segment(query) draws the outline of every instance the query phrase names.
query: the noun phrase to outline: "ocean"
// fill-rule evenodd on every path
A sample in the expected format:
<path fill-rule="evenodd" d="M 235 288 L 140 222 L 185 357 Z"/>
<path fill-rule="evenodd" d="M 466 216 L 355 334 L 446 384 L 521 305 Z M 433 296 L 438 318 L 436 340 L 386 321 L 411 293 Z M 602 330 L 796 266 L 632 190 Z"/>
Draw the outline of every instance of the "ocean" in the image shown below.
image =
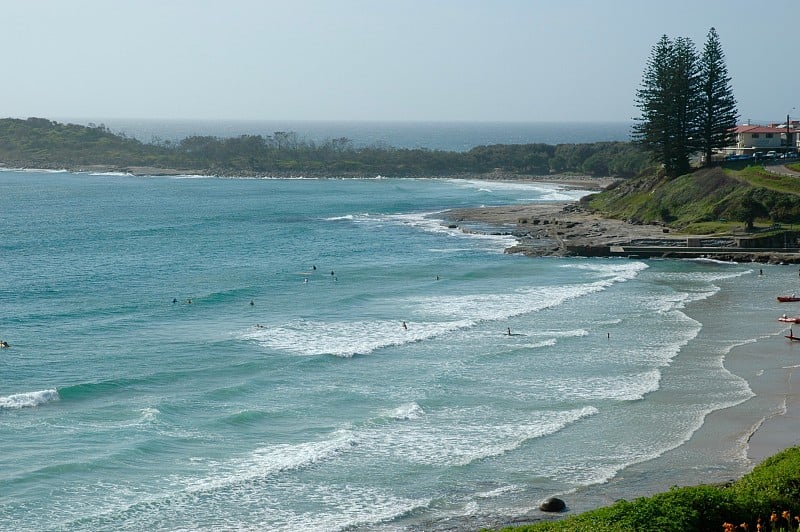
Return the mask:
<path fill-rule="evenodd" d="M 588 191 L 545 183 L 434 179 L 264 179 L 142 176 L 8 170 L 0 172 L 0 337 L 12 346 L 0 351 L 0 530 L 471 530 L 525 515 L 536 519 L 539 501 L 557 494 L 575 511 L 606 502 L 592 489 L 614 488 L 631 497 L 682 482 L 725 481 L 753 467 L 746 448 L 750 429 L 779 410 L 786 368 L 796 364 L 796 348 L 784 341 L 776 295 L 798 281 L 795 268 L 709 261 L 561 258 L 534 259 L 502 252 L 515 241 L 509 234 L 468 234 L 442 223 L 442 210 L 458 207 L 575 200 Z M 773 356 L 756 358 L 750 350 L 772 344 Z M 708 422 L 723 414 L 733 422 Z"/>

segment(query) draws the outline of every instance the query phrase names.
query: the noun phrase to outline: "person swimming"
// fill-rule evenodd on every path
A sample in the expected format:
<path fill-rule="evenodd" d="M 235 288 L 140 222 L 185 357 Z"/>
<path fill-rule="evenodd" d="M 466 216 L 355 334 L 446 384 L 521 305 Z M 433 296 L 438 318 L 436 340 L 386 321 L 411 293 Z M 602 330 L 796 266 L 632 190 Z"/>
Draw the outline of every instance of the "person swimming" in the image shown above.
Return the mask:
<path fill-rule="evenodd" d="M 9 348 L 10 346 L 10 345 L 7 341 L 3 340 L 1 341 L 0 342 L 0 348 Z"/>

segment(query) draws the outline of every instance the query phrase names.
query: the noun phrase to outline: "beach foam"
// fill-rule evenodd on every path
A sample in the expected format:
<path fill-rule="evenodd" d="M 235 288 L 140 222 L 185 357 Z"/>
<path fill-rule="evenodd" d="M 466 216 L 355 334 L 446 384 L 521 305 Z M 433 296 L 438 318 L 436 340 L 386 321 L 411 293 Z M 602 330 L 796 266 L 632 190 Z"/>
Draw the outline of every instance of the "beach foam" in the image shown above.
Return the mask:
<path fill-rule="evenodd" d="M 0 409 L 18 409 L 35 407 L 59 400 L 60 397 L 56 389 L 48 389 L 39 391 L 15 394 L 7 396 L 0 397 Z"/>

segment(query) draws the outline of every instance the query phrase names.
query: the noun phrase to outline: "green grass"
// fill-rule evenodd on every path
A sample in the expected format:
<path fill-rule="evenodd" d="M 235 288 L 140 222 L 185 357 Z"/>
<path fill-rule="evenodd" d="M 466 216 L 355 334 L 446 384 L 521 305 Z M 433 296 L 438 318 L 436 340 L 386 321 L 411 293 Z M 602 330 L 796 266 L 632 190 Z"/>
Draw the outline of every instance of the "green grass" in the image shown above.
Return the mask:
<path fill-rule="evenodd" d="M 748 523 L 749 529 L 754 531 L 759 518 L 766 526 L 763 530 L 778 531 L 780 522 L 770 527 L 770 518 L 773 513 L 779 518 L 784 511 L 795 517 L 800 513 L 800 447 L 792 447 L 767 459 L 738 481 L 725 486 L 707 485 L 673 488 L 667 492 L 630 501 L 621 500 L 612 505 L 559 520 L 502 529 L 507 532 L 605 532 L 654 531 L 665 532 L 712 531 L 723 530 L 723 523 Z M 797 530 L 798 523 L 792 516 L 793 530 Z"/>
<path fill-rule="evenodd" d="M 672 179 L 649 175 L 624 181 L 601 193 L 589 197 L 584 200 L 589 207 L 609 217 L 627 220 L 637 223 L 664 223 L 676 230 L 692 234 L 713 234 L 743 229 L 749 213 L 755 212 L 755 222 L 763 225 L 800 223 L 800 178 L 771 174 L 758 165 L 739 168 L 706 168 Z"/>
<path fill-rule="evenodd" d="M 733 178 L 746 183 L 754 187 L 762 187 L 777 192 L 789 194 L 800 195 L 800 178 L 775 174 L 766 171 L 763 167 L 757 166 L 750 166 L 740 171 L 726 170 L 726 173 Z"/>

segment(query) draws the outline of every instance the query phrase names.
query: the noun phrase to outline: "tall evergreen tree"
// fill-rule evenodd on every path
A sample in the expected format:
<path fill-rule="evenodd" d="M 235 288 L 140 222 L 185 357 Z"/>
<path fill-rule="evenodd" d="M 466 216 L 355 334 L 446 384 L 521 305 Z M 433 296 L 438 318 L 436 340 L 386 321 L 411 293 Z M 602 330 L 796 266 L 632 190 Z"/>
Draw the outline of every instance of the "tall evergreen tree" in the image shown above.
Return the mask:
<path fill-rule="evenodd" d="M 666 174 L 673 177 L 690 171 L 690 157 L 698 151 L 703 153 L 709 162 L 713 150 L 729 145 L 736 120 L 736 107 L 716 30 L 712 28 L 702 56 L 698 55 L 693 42 L 687 38 L 678 38 L 671 42 L 665 34 L 653 48 L 643 77 L 642 84 L 636 95 L 636 105 L 642 112 L 633 127 L 633 138 L 652 154 L 657 161 L 663 164 Z"/>
<path fill-rule="evenodd" d="M 653 48 L 643 78 L 642 85 L 636 95 L 636 104 L 643 113 L 633 126 L 633 137 L 662 164 L 667 175 L 673 177 L 688 172 L 690 168 L 689 157 L 695 151 L 694 136 L 698 115 L 698 98 L 699 74 L 698 55 L 691 40 L 682 37 L 671 41 L 665 34 Z"/>
<path fill-rule="evenodd" d="M 679 37 L 674 41 L 670 67 L 671 79 L 670 93 L 672 97 L 672 103 L 671 130 L 675 132 L 671 140 L 673 144 L 672 159 L 669 164 L 673 171 L 673 175 L 685 174 L 691 170 L 690 159 L 691 154 L 696 151 L 696 139 L 700 102 L 699 96 L 700 78 L 699 58 L 694 43 L 688 38 Z"/>
<path fill-rule="evenodd" d="M 648 59 L 641 86 L 636 93 L 636 104 L 642 113 L 633 125 L 633 137 L 644 149 L 652 154 L 654 158 L 668 167 L 668 162 L 672 160 L 672 134 L 670 126 L 670 115 L 672 111 L 672 102 L 670 92 L 671 79 L 672 75 L 670 67 L 673 54 L 673 44 L 667 36 L 663 35 L 653 48 Z M 671 169 L 667 168 L 668 174 Z"/>
<path fill-rule="evenodd" d="M 700 59 L 701 78 L 700 91 L 700 104 L 697 136 L 699 141 L 698 147 L 705 157 L 706 164 L 710 164 L 713 151 L 731 144 L 735 138 L 734 130 L 737 119 L 737 110 L 736 103 L 730 83 L 731 79 L 728 74 L 720 41 L 716 30 L 712 27 L 708 33 L 703 53 Z"/>

